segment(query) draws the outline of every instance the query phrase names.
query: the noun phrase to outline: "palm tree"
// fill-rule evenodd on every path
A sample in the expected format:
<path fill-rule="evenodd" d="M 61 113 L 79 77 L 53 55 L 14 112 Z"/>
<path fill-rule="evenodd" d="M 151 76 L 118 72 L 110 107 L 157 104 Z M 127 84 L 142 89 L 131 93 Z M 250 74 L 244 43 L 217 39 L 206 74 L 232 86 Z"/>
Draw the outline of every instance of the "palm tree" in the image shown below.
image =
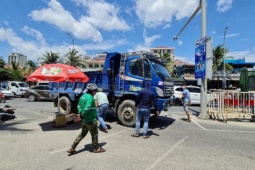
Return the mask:
<path fill-rule="evenodd" d="M 70 51 L 66 54 L 65 59 L 65 61 L 66 59 L 65 64 L 80 68 L 84 68 L 85 66 L 85 64 L 83 60 L 81 59 L 82 55 L 78 55 L 78 51 L 75 49 L 70 49 Z"/>
<path fill-rule="evenodd" d="M 25 77 L 29 76 L 31 74 L 35 71 L 37 67 L 35 63 L 36 62 L 31 61 L 33 60 L 28 60 L 28 63 L 27 61 L 26 65 L 23 70 L 24 70 L 24 73 Z"/>
<path fill-rule="evenodd" d="M 224 45 L 218 45 L 213 51 L 214 58 L 213 59 L 213 72 L 216 72 L 218 70 L 223 70 L 224 66 L 224 61 L 223 63 L 224 57 L 224 53 L 225 55 L 228 51 L 227 49 L 222 46 Z M 225 72 L 228 72 L 233 70 L 233 67 L 229 64 L 225 63 Z M 234 58 L 230 56 L 228 57 L 225 58 Z"/>
<path fill-rule="evenodd" d="M 218 45 L 213 51 L 213 57 L 214 55 L 213 62 L 213 71 L 214 73 L 218 71 L 222 71 L 223 73 L 224 69 L 224 61 L 223 63 L 224 58 L 234 58 L 230 56 L 231 57 L 224 57 L 225 55 L 228 51 L 227 49 L 222 46 L 224 45 Z M 233 71 L 233 67 L 229 64 L 225 63 L 225 73 L 231 71 Z M 219 76 L 217 76 L 218 86 L 219 89 Z"/>
<path fill-rule="evenodd" d="M 43 64 L 41 65 L 45 64 L 49 64 L 58 63 L 60 61 L 60 57 L 58 53 L 54 53 L 50 51 L 51 52 L 46 52 L 46 55 L 43 55 L 43 57 L 41 57 L 38 59 L 43 61 L 39 64 Z"/>

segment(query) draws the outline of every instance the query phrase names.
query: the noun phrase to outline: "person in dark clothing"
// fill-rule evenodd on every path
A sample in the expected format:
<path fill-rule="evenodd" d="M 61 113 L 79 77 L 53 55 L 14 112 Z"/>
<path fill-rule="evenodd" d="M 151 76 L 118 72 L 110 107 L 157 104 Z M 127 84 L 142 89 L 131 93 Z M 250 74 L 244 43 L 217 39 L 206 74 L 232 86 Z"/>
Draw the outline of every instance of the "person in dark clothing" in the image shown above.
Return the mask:
<path fill-rule="evenodd" d="M 143 138 L 145 139 L 149 138 L 148 134 L 147 134 L 149 122 L 150 114 L 150 110 L 152 106 L 153 105 L 156 111 L 156 114 L 159 115 L 158 109 L 157 106 L 157 100 L 154 94 L 150 89 L 151 89 L 151 85 L 150 82 L 146 82 L 146 84 L 145 89 L 141 90 L 138 95 L 136 100 L 135 105 L 137 107 L 136 118 L 136 126 L 135 133 L 130 136 L 135 137 L 139 137 L 140 124 L 142 117 L 144 122 L 143 129 Z"/>

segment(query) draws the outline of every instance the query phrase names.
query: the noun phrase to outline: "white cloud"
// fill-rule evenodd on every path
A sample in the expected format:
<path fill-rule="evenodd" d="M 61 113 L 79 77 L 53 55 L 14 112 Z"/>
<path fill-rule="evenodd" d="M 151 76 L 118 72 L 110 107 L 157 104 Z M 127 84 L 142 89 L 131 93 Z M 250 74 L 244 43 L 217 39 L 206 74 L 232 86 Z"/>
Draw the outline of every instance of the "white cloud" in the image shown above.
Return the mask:
<path fill-rule="evenodd" d="M 240 36 L 240 34 L 229 34 L 225 35 L 226 38 L 230 38 Z M 219 38 L 224 38 L 224 36 L 219 36 Z"/>
<path fill-rule="evenodd" d="M 40 33 L 37 31 L 31 28 L 26 27 L 22 30 L 25 30 L 25 32 L 29 30 L 33 30 L 34 32 L 29 35 L 34 36 L 38 36 L 38 34 L 40 38 L 34 41 L 26 41 L 24 40 L 20 37 L 10 28 L 6 29 L 2 28 L 0 28 L 0 41 L 7 41 L 10 46 L 11 46 L 11 50 L 10 52 L 18 53 L 22 53 L 22 54 L 27 56 L 29 61 L 30 60 L 36 61 L 38 57 L 42 57 L 47 52 L 45 51 L 50 51 L 54 52 L 59 53 L 60 56 L 62 56 L 69 52 L 69 48 L 65 45 L 61 45 L 57 46 L 56 45 L 52 46 L 47 45 L 44 41 L 44 37 L 40 37 Z M 79 47 L 75 47 L 75 49 L 76 49 L 84 54 L 85 53 L 84 49 L 83 49 Z"/>
<path fill-rule="evenodd" d="M 216 31 L 211 31 L 210 33 L 211 35 L 215 35 L 216 33 Z"/>
<path fill-rule="evenodd" d="M 36 38 L 39 43 L 40 41 L 40 44 L 47 44 L 45 42 L 45 38 L 44 40 L 42 33 L 41 35 L 41 31 L 40 33 L 39 31 L 34 29 L 27 26 L 24 26 L 22 29 L 22 31 L 26 33 L 28 35 L 30 35 Z"/>
<path fill-rule="evenodd" d="M 132 49 L 127 50 L 130 52 L 131 51 L 149 51 L 154 41 L 160 38 L 162 36 L 158 34 L 156 35 L 150 36 L 150 37 L 146 35 L 146 29 L 143 34 L 144 42 L 143 44 L 138 44 Z"/>
<path fill-rule="evenodd" d="M 158 1 L 152 0 L 137 0 L 135 9 L 138 16 L 140 20 L 146 27 L 151 28 L 159 26 L 163 24 L 167 24 L 172 22 L 172 20 L 174 17 L 178 20 L 182 19 L 183 18 L 191 16 L 192 14 L 198 6 L 199 2 L 198 0 L 188 0 L 190 1 L 184 0 L 177 0 L 179 1 L 173 0 L 156 0 Z"/>
<path fill-rule="evenodd" d="M 218 0 L 217 5 L 217 9 L 216 10 L 220 12 L 225 12 L 229 10 L 232 6 L 233 0 Z"/>
<path fill-rule="evenodd" d="M 121 31 L 125 31 L 130 30 L 130 26 L 126 23 L 124 19 L 118 16 L 120 9 L 117 5 L 111 4 L 102 0 L 71 0 L 76 3 L 77 6 L 81 5 L 85 7 L 86 11 L 88 14 L 88 16 L 84 16 L 85 19 L 94 26 L 108 31 L 116 30 Z"/>
<path fill-rule="evenodd" d="M 178 42 L 178 45 L 182 45 L 184 43 L 180 40 L 176 41 Z"/>
<path fill-rule="evenodd" d="M 166 24 L 163 28 L 164 29 L 170 28 L 172 26 L 170 24 Z"/>
<path fill-rule="evenodd" d="M 71 32 L 76 38 L 83 39 L 91 39 L 95 42 L 101 42 L 102 40 L 102 36 L 100 32 L 89 22 L 86 19 L 86 17 L 82 16 L 81 17 L 77 22 L 70 13 L 64 9 L 60 3 L 56 0 L 51 0 L 48 4 L 49 8 L 42 9 L 40 10 L 36 10 L 32 11 L 29 15 L 31 17 L 36 21 L 44 21 L 51 24 L 56 26 L 61 30 L 67 32 Z"/>
<path fill-rule="evenodd" d="M 245 58 L 246 62 L 254 62 L 255 54 L 255 46 L 252 50 L 236 51 L 231 52 L 227 53 L 227 56 L 232 56 L 236 59 L 241 58 Z"/>

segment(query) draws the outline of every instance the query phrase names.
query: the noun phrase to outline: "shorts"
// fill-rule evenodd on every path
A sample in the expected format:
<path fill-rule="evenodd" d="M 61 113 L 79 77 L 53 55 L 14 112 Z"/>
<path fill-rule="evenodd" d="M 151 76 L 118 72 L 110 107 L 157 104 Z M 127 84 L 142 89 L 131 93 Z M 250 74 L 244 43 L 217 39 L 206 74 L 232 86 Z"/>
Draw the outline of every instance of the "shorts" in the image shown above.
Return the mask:
<path fill-rule="evenodd" d="M 189 107 L 189 102 L 183 102 L 183 107 L 186 112 L 187 112 L 189 108 L 188 105 Z"/>

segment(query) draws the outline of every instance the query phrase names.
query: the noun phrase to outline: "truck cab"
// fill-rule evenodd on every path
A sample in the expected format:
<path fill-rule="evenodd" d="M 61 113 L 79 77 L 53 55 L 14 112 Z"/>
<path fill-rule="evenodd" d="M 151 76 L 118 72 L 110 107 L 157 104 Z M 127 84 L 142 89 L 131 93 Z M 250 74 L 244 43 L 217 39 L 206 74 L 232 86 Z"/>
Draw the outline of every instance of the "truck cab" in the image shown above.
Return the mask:
<path fill-rule="evenodd" d="M 25 94 L 27 89 L 29 88 L 29 86 L 26 82 L 16 81 L 9 81 L 8 80 L 6 89 L 12 92 L 15 96 L 19 96 L 24 97 Z"/>

